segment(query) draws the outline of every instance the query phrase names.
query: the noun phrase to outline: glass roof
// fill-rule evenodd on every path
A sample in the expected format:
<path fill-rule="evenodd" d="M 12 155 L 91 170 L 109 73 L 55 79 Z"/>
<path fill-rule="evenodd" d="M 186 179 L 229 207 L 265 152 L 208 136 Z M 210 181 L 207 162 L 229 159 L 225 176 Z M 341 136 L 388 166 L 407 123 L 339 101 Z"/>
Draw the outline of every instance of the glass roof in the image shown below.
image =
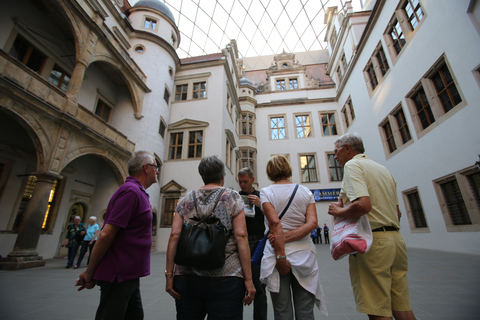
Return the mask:
<path fill-rule="evenodd" d="M 236 39 L 240 57 L 246 57 L 270 55 L 284 52 L 300 52 L 325 49 L 327 44 L 324 42 L 326 27 L 324 23 L 325 11 L 328 7 L 338 6 L 338 11 L 343 11 L 343 0 L 159 0 L 166 4 L 171 11 L 181 34 L 180 45 L 176 52 L 180 58 L 185 58 L 221 52 L 232 39 Z M 129 0 L 132 6 L 138 1 Z"/>

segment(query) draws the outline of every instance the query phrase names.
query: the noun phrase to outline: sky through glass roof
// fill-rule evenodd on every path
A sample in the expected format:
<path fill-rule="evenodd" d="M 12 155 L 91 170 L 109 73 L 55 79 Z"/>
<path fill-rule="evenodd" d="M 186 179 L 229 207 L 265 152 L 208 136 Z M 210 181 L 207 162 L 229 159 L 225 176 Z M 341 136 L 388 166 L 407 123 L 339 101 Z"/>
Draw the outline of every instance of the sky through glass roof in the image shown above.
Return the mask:
<path fill-rule="evenodd" d="M 325 10 L 329 7 L 337 6 L 339 11 L 343 11 L 342 0 L 158 0 L 165 3 L 171 11 L 181 34 L 180 44 L 177 53 L 180 58 L 185 58 L 220 52 L 232 39 L 236 39 L 240 57 L 260 56 L 276 54 L 283 52 L 300 52 L 325 49 L 327 44 L 324 42 L 326 27 L 324 23 Z M 138 1 L 129 0 L 132 6 Z"/>

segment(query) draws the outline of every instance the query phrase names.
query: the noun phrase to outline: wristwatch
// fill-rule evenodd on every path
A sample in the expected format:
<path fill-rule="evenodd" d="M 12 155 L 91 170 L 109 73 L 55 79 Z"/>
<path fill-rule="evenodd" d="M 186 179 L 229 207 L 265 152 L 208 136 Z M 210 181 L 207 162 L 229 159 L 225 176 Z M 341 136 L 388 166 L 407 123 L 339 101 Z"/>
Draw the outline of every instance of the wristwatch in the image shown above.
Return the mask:
<path fill-rule="evenodd" d="M 286 256 L 276 255 L 276 259 L 286 259 Z"/>

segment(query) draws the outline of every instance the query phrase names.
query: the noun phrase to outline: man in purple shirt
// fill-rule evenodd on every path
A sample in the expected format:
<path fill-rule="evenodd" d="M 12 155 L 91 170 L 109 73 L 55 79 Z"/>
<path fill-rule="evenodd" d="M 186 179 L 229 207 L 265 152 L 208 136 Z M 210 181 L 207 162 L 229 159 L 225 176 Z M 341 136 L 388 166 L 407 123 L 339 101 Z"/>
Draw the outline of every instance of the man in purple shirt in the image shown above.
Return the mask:
<path fill-rule="evenodd" d="M 107 207 L 104 224 L 90 258 L 90 262 L 85 271 L 81 273 L 76 283 L 80 291 L 85 288 L 90 289 L 97 284 L 101 289 L 100 303 L 96 313 L 95 320 L 118 319 L 139 320 L 144 318 L 143 309 L 139 285 L 139 278 L 150 274 L 150 254 L 152 242 L 152 210 L 146 189 L 157 181 L 158 166 L 154 157 L 145 151 L 139 151 L 134 153 L 128 163 L 129 176 L 123 185 L 114 193 Z"/>

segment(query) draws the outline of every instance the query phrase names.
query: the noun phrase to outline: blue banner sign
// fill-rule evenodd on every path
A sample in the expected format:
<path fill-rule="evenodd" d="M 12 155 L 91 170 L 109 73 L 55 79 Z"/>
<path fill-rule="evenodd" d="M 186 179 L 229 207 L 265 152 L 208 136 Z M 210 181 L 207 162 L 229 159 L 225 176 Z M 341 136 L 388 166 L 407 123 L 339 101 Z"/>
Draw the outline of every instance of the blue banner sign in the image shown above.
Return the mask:
<path fill-rule="evenodd" d="M 315 201 L 336 201 L 338 198 L 340 194 L 341 189 L 339 188 L 337 189 L 323 189 L 311 190 L 314 195 Z"/>

